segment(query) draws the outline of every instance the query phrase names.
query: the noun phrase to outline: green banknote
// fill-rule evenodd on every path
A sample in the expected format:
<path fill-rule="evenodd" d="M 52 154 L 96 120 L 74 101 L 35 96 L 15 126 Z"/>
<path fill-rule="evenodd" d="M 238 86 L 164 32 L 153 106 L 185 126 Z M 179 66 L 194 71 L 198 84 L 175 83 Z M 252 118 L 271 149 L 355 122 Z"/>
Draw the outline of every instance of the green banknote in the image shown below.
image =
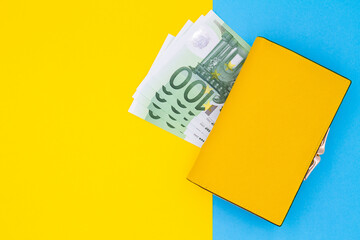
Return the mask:
<path fill-rule="evenodd" d="M 155 106 L 152 110 L 146 107 L 149 107 L 143 104 L 143 103 L 149 101 L 141 95 L 136 96 L 136 102 L 146 108 L 151 111 L 152 114 L 155 114 L 163 120 L 167 122 L 172 126 L 180 131 L 180 132 L 185 133 L 193 132 L 205 139 L 206 137 L 207 139 L 208 134 L 204 134 L 198 126 L 193 123 L 191 123 L 186 126 L 176 119 L 175 116 L 178 117 L 174 114 L 170 114 L 164 111 L 160 108 Z"/>
<path fill-rule="evenodd" d="M 138 103 L 135 99 L 130 107 L 129 112 L 155 125 L 181 138 L 199 147 L 201 147 L 205 140 L 203 137 L 197 134 L 192 132 L 188 129 L 183 132 L 181 132 L 173 126 L 168 122 L 164 121 L 161 117 L 158 116 L 156 112 L 150 111 L 145 107 L 139 103 Z"/>
<path fill-rule="evenodd" d="M 167 48 L 159 61 L 158 67 L 138 89 L 134 97 L 137 101 L 137 106 L 142 105 L 142 118 L 184 139 L 188 136 L 191 141 L 198 138 L 199 142 L 203 142 L 211 130 L 232 87 L 250 48 L 250 46 L 233 31 L 211 10 L 205 17 L 199 19 L 185 31 L 183 35 Z"/>
<path fill-rule="evenodd" d="M 154 71 L 160 67 L 161 63 L 161 58 L 165 53 L 166 50 L 170 48 L 171 44 L 176 43 L 186 31 L 190 28 L 193 23 L 191 21 L 187 21 L 187 22 L 181 30 L 176 38 L 169 34 L 164 42 L 147 75 L 137 89 L 137 90 L 133 96 L 134 100 L 129 110 L 129 112 L 154 124 L 168 131 L 169 132 L 190 142 L 197 146 L 201 147 L 202 144 L 207 136 L 204 135 L 197 129 L 194 126 L 190 125 L 186 127 L 173 119 L 169 115 L 164 112 L 157 109 L 149 112 L 146 107 L 142 105 L 143 100 L 144 98 L 138 91 L 139 88 L 150 79 L 150 77 Z M 161 116 L 161 120 L 160 118 L 154 116 Z M 202 16 L 198 19 L 200 19 L 204 16 Z M 149 118 L 147 120 L 147 114 Z"/>

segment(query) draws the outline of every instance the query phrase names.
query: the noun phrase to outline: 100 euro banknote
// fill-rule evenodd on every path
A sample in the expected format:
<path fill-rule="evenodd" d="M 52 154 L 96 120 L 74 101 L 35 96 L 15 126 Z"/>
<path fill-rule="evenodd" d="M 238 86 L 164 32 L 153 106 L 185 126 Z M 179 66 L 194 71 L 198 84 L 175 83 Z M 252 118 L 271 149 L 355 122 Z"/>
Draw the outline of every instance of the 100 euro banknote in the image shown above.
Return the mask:
<path fill-rule="evenodd" d="M 200 143 L 204 141 L 211 130 L 230 91 L 235 81 L 243 63 L 251 47 L 225 24 L 216 14 L 211 11 L 204 17 L 195 22 L 173 45 L 168 47 L 171 51 L 166 50 L 160 59 L 161 63 L 158 68 L 137 91 L 138 99 L 137 104 L 147 108 L 145 115 L 144 108 L 140 117 L 184 139 L 188 136 L 190 142 L 197 138 Z M 199 147 L 199 143 L 193 143 Z"/>

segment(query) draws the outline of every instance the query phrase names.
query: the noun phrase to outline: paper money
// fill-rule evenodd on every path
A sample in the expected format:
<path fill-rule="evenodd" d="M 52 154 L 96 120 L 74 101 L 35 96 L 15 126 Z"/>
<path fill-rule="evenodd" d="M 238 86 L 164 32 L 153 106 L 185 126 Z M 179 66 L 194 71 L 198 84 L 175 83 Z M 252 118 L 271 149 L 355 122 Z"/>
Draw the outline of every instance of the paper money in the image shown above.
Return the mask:
<path fill-rule="evenodd" d="M 210 11 L 206 16 L 200 18 L 193 24 L 188 22 L 175 39 L 166 41 L 147 76 L 137 89 L 134 95 L 134 101 L 129 111 L 143 119 L 156 125 L 200 147 L 204 142 L 209 134 L 234 83 L 245 59 L 250 49 L 249 45 L 224 23 L 214 12 Z"/>

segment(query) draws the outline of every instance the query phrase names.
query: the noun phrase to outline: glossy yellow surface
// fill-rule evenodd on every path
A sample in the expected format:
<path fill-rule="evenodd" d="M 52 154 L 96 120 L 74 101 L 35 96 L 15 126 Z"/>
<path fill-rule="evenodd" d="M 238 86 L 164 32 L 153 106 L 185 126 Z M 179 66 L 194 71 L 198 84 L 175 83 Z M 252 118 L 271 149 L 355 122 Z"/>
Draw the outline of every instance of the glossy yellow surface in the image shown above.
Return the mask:
<path fill-rule="evenodd" d="M 194 21 L 202 14 L 206 14 L 212 7 L 211 0 L 189 1 L 67 1 L 7 1 L 0 1 L 0 233 L 0 239 L 152 239 L 211 239 L 212 197 L 191 184 L 186 177 L 198 153 L 198 148 L 127 112 L 132 100 L 132 94 L 145 76 L 168 33 L 176 34 L 189 18 Z"/>
<path fill-rule="evenodd" d="M 189 175 L 190 180 L 208 190 L 276 224 L 281 225 L 303 180 L 306 172 L 349 86 L 350 81 L 286 49 L 263 38 L 257 38 L 221 113 L 209 137 L 202 148 L 200 155 Z"/>

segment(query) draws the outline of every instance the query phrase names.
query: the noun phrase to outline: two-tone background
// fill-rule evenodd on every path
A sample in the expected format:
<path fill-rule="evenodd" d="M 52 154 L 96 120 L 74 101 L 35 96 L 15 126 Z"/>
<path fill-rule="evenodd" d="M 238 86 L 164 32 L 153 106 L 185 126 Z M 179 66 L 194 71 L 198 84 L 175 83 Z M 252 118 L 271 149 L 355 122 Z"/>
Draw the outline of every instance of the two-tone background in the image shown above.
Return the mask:
<path fill-rule="evenodd" d="M 248 0 L 150 1 L 97 0 L 91 1 L 15 1 L 0 1 L 0 239 L 217 239 L 360 239 L 360 106 L 360 4 L 356 1 L 252 1 Z M 202 190 L 189 182 L 185 178 L 200 149 L 128 113 L 134 91 L 146 74 L 167 34 L 176 34 L 188 18 L 194 21 L 212 8 L 231 27 L 251 45 L 256 36 L 264 36 L 297 52 L 351 79 L 352 85 L 331 127 L 325 154 L 320 164 L 301 188 L 282 227 L 277 227 Z"/>

